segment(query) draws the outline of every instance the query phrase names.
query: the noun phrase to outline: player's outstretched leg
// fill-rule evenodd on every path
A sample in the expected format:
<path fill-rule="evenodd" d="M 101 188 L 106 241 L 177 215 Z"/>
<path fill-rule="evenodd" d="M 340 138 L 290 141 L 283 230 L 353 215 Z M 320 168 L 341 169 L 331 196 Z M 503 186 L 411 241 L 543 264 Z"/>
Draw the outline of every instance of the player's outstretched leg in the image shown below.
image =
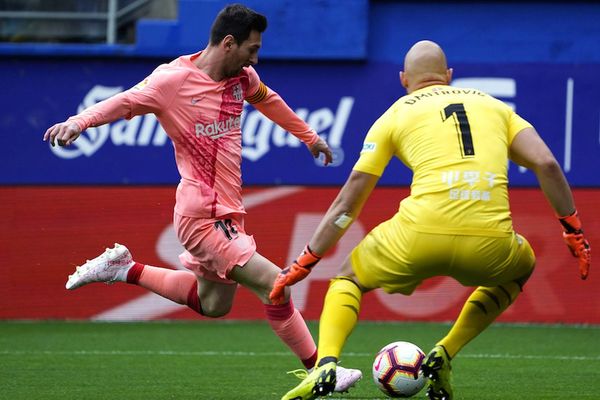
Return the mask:
<path fill-rule="evenodd" d="M 428 354 L 421 367 L 422 372 L 429 382 L 429 386 L 426 393 L 427 397 L 431 400 L 453 400 L 453 394 L 451 382 L 451 371 L 450 358 L 445 348 L 440 345 L 436 345 Z"/>
<path fill-rule="evenodd" d="M 119 281 L 126 281 L 129 269 L 135 264 L 129 251 L 125 246 L 115 243 L 114 248 L 107 248 L 105 252 L 93 259 L 88 261 L 83 265 L 77 267 L 75 272 L 69 276 L 66 286 L 67 289 L 73 290 L 92 282 L 100 282 L 111 283 Z"/>
<path fill-rule="evenodd" d="M 283 396 L 281 400 L 310 400 L 315 399 L 320 396 L 324 396 L 333 392 L 336 386 L 336 376 L 337 360 L 333 359 L 331 361 L 326 358 L 320 361 L 320 366 L 315 367 L 306 377 L 302 382 Z"/>

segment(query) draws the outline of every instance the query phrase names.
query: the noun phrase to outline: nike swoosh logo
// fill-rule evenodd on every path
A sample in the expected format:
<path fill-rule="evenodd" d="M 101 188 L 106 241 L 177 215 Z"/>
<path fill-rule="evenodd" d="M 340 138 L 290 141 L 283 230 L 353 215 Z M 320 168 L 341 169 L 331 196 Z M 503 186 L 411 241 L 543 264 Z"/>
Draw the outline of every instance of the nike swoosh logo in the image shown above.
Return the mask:
<path fill-rule="evenodd" d="M 201 96 L 192 97 L 191 100 L 191 104 L 194 105 L 204 98 L 206 96 L 204 95 L 199 95 Z"/>

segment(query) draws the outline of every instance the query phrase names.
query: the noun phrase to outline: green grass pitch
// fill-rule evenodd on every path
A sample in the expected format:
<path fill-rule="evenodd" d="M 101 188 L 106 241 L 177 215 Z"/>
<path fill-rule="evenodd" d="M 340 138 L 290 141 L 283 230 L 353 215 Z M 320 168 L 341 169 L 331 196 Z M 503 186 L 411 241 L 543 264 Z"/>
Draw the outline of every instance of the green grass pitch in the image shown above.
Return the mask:
<path fill-rule="evenodd" d="M 0 399 L 146 399 L 277 399 L 300 381 L 285 372 L 302 366 L 271 331 L 265 322 L 235 322 L 227 321 L 124 323 L 52 322 L 21 322 L 1 321 L 0 326 Z M 455 399 L 600 399 L 600 326 L 499 325 L 494 325 L 465 348 L 453 362 Z M 375 353 L 387 343 L 398 340 L 412 341 L 426 351 L 449 329 L 447 324 L 421 323 L 386 323 L 360 322 L 346 346 L 342 360 L 343 365 L 362 369 L 365 378 L 350 393 L 331 397 L 335 399 L 385 399 L 371 380 L 371 364 Z M 310 323 L 311 330 L 316 334 L 317 323 Z M 424 391 L 414 397 L 424 399 Z"/>

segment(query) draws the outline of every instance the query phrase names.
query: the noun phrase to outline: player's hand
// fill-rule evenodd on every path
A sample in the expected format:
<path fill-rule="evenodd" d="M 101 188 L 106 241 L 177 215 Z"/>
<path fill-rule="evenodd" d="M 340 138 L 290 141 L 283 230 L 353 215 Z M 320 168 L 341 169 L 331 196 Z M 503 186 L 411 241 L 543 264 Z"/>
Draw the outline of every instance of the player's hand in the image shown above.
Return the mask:
<path fill-rule="evenodd" d="M 559 217 L 559 220 L 564 229 L 563 238 L 572 254 L 574 257 L 578 258 L 579 271 L 581 279 L 585 280 L 588 276 L 591 263 L 591 248 L 589 243 L 583 234 L 582 225 L 577 213 L 577 210 L 570 215 L 565 217 Z"/>
<path fill-rule="evenodd" d="M 51 145 L 55 147 L 55 142 L 60 146 L 68 146 L 80 136 L 81 130 L 77 124 L 73 122 L 62 122 L 54 125 L 47 130 L 43 136 L 43 140 L 45 141 L 49 140 Z"/>
<path fill-rule="evenodd" d="M 312 154 L 314 158 L 318 158 L 321 152 L 324 154 L 324 160 L 323 165 L 327 165 L 331 163 L 333 158 L 331 150 L 327 144 L 323 139 L 319 137 L 318 141 L 313 144 L 314 145 L 309 146 L 309 149 Z"/>
<path fill-rule="evenodd" d="M 285 287 L 290 286 L 303 279 L 309 274 L 313 267 L 317 264 L 321 257 L 312 252 L 308 245 L 306 245 L 303 251 L 291 265 L 283 269 L 278 275 L 269 296 L 272 303 L 276 305 L 283 303 L 285 299 Z"/>

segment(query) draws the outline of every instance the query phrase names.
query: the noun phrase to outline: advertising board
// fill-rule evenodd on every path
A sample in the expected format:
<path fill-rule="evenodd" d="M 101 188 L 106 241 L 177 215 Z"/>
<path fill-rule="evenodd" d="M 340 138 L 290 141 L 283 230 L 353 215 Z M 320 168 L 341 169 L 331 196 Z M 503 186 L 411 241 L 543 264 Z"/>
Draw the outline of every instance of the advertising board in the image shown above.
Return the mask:
<path fill-rule="evenodd" d="M 174 162 L 171 142 L 153 115 L 140 116 L 90 129 L 69 148 L 52 148 L 40 139 L 47 128 L 75 113 L 134 85 L 150 73 L 157 64 L 156 60 L 98 59 L 71 59 L 49 60 L 23 58 L 0 63 L 0 74 L 5 94 L 0 116 L 0 128 L 4 141 L 4 157 L 0 158 L 0 184 L 176 184 L 179 178 Z M 290 106 L 328 141 L 334 152 L 334 164 L 323 169 L 319 160 L 314 160 L 297 139 L 268 120 L 247 104 L 242 120 L 243 176 L 245 185 L 339 185 L 344 182 L 359 154 L 364 136 L 373 122 L 398 98 L 405 94 L 397 78 L 401 65 L 386 63 L 283 63 L 259 64 L 256 68 L 264 82 L 283 96 Z M 600 167 L 600 82 L 595 65 L 529 64 L 454 64 L 454 86 L 478 88 L 503 100 L 534 125 L 553 151 L 573 186 L 600 186 L 600 176 L 594 172 Z M 390 186 L 410 184 L 411 172 L 394 159 L 379 183 Z M 512 186 L 536 185 L 535 175 L 512 164 L 508 170 Z"/>
<path fill-rule="evenodd" d="M 99 254 L 116 242 L 127 245 L 137 262 L 174 269 L 183 269 L 177 257 L 182 250 L 172 226 L 174 187 L 76 187 L 59 186 L 55 187 L 0 187 L 0 220 L 4 222 L 0 234 L 0 263 L 3 272 L 0 284 L 0 319 L 86 319 L 107 320 L 202 319 L 198 314 L 138 287 L 120 283 L 112 285 L 91 284 L 73 291 L 65 290 L 65 282 L 76 266 Z M 510 191 L 515 229 L 529 240 L 536 254 L 537 266 L 523 293 L 500 320 L 507 322 L 581 323 L 600 324 L 600 293 L 597 289 L 600 272 L 593 268 L 587 281 L 580 280 L 576 262 L 562 241 L 561 228 L 539 190 L 519 188 Z M 280 266 L 288 265 L 299 254 L 337 193 L 337 188 L 313 188 L 287 186 L 254 188 L 246 191 L 245 202 L 247 210 L 246 231 L 254 235 L 260 253 Z M 392 215 L 397 209 L 399 200 L 408 194 L 407 188 L 377 188 L 367 203 L 361 215 L 337 246 L 329 252 L 306 279 L 293 287 L 294 305 L 309 319 L 318 319 L 328 282 L 353 247 L 367 231 Z M 412 296 L 390 295 L 375 290 L 365 296 L 361 312 L 361 320 L 445 321 L 454 319 L 472 289 L 461 286 L 449 278 L 428 279 Z M 600 191 L 596 189 L 577 189 L 574 193 L 590 244 L 600 243 Z M 265 313 L 260 302 L 250 291 L 240 287 L 232 311 L 226 318 L 262 319 Z"/>

